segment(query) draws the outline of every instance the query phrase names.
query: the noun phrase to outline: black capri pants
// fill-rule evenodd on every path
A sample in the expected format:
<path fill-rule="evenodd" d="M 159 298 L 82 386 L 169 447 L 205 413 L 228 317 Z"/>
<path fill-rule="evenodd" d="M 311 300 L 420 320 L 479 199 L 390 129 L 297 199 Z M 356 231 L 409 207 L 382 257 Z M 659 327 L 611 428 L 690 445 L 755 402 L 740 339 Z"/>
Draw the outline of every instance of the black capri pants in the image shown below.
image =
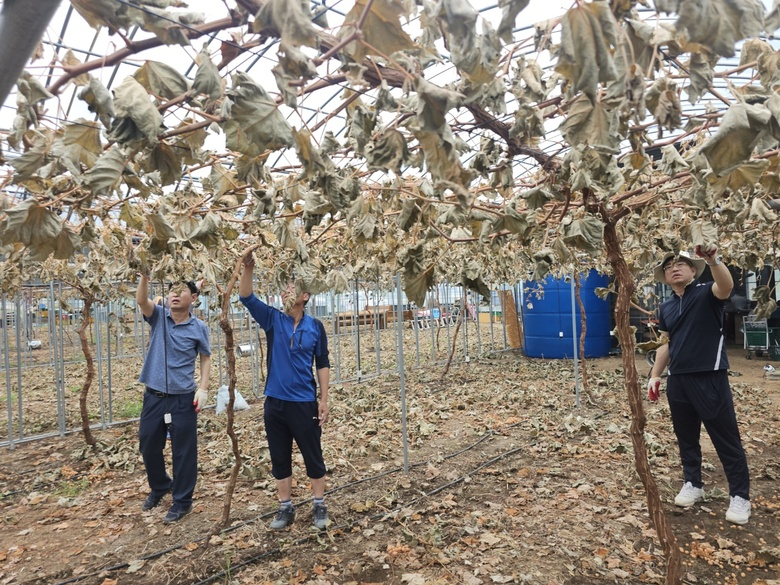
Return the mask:
<path fill-rule="evenodd" d="M 287 401 L 267 396 L 264 403 L 264 420 L 267 438 L 272 464 L 272 474 L 276 480 L 286 479 L 292 475 L 292 443 L 294 439 L 304 459 L 308 477 L 312 479 L 322 478 L 326 473 L 321 444 L 322 431 L 319 422 L 317 401 L 305 402 Z"/>

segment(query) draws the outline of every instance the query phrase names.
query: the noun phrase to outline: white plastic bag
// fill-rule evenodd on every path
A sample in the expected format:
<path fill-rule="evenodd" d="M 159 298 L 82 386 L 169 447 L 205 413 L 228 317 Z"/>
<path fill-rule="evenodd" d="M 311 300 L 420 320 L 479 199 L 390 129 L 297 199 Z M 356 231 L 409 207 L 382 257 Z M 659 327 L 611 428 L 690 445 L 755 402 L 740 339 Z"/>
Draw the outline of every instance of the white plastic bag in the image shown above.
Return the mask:
<path fill-rule="evenodd" d="M 225 411 L 229 402 L 229 390 L 227 385 L 223 385 L 218 390 L 217 395 L 216 414 L 219 414 Z M 245 410 L 249 408 L 249 405 L 237 389 L 234 390 L 235 396 L 234 411 Z"/>

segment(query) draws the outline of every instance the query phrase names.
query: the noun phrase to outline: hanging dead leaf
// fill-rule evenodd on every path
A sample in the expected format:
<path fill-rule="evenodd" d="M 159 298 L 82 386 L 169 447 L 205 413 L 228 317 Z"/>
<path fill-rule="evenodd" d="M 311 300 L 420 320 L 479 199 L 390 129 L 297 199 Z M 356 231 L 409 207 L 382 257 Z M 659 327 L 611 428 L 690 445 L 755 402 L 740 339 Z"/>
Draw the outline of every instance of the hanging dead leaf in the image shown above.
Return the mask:
<path fill-rule="evenodd" d="M 573 92 L 583 92 L 589 99 L 591 103 L 597 103 L 596 95 L 598 84 L 616 79 L 617 73 L 611 52 L 617 45 L 616 24 L 607 2 L 592 2 L 585 4 L 581 4 L 568 10 L 562 19 L 561 44 L 556 71 L 571 81 Z"/>
<path fill-rule="evenodd" d="M 291 128 L 273 100 L 261 86 L 245 73 L 241 72 L 233 76 L 233 88 L 227 92 L 227 97 L 224 101 L 222 111 L 227 120 L 221 124 L 226 134 L 227 147 L 251 157 L 257 157 L 266 151 L 290 146 L 294 143 Z"/>
<path fill-rule="evenodd" d="M 648 109 L 655 118 L 660 126 L 671 131 L 680 127 L 682 118 L 682 109 L 676 84 L 672 81 L 665 77 L 659 77 L 653 84 L 647 92 L 645 100 Z"/>
<path fill-rule="evenodd" d="M 572 106 L 566 119 L 560 127 L 561 132 L 570 144 L 575 145 L 601 146 L 614 149 L 619 143 L 619 136 L 616 130 L 617 119 L 615 111 L 609 108 L 605 102 L 601 101 L 593 105 L 588 99 L 581 97 Z"/>
<path fill-rule="evenodd" d="M 408 15 L 408 10 L 400 0 L 376 0 L 370 4 L 367 0 L 356 0 L 353 6 L 344 18 L 344 22 L 340 32 L 340 38 L 345 39 L 356 32 L 355 27 L 367 8 L 369 9 L 361 28 L 361 38 L 367 42 L 354 41 L 346 46 L 346 52 L 359 64 L 368 55 L 387 57 L 398 51 L 411 50 L 417 48 L 411 38 L 403 29 L 400 22 L 400 17 Z"/>
<path fill-rule="evenodd" d="M 89 111 L 96 113 L 104 127 L 109 127 L 116 114 L 112 97 L 108 90 L 99 80 L 94 77 L 90 76 L 88 84 L 79 92 L 78 97 L 87 103 Z"/>
<path fill-rule="evenodd" d="M 142 85 L 132 77 L 126 77 L 121 84 L 114 89 L 114 105 L 116 116 L 112 121 L 108 134 L 109 139 L 121 144 L 143 142 L 154 145 L 157 141 L 157 136 L 164 130 L 163 117 L 151 101 L 149 95 Z"/>
<path fill-rule="evenodd" d="M 693 246 L 701 246 L 704 248 L 711 245 L 716 245 L 719 241 L 717 228 L 708 220 L 700 219 L 693 222 L 690 227 L 691 232 L 690 241 Z"/>
<path fill-rule="evenodd" d="M 772 116 L 770 111 L 764 104 L 756 105 L 741 103 L 735 103 L 725 114 L 716 135 L 710 139 L 700 148 L 716 175 L 722 176 L 724 171 L 748 160 L 761 133 L 765 132 Z"/>
<path fill-rule="evenodd" d="M 145 61 L 143 64 L 133 75 L 136 81 L 150 93 L 156 96 L 169 100 L 182 95 L 189 90 L 189 83 L 186 78 L 173 67 L 165 63 L 153 61 Z"/>
<path fill-rule="evenodd" d="M 103 147 L 100 136 L 101 128 L 97 123 L 80 118 L 72 124 L 66 124 L 52 144 L 51 154 L 56 157 L 76 176 L 81 175 L 84 168 L 91 169 L 103 152 Z"/>
<path fill-rule="evenodd" d="M 600 252 L 603 247 L 604 222 L 592 215 L 588 215 L 582 218 L 573 220 L 571 223 L 563 227 L 563 240 L 568 245 L 582 249 L 594 254 Z"/>
<path fill-rule="evenodd" d="M 280 32 L 282 42 L 291 47 L 297 47 L 304 45 L 316 48 L 317 31 L 312 23 L 309 3 L 302 0 L 270 0 L 263 3 L 252 24 L 253 32 L 258 33 L 267 28 L 273 28 Z"/>
<path fill-rule="evenodd" d="M 80 244 L 80 238 L 54 213 L 33 199 L 28 199 L 5 211 L 6 216 L 0 223 L 0 244 L 7 245 L 19 243 L 27 247 L 30 253 L 30 258 L 35 261 L 42 261 L 52 255 L 58 259 L 67 259 L 71 257 Z"/>
<path fill-rule="evenodd" d="M 744 187 L 752 187 L 757 184 L 761 176 L 770 164 L 768 160 L 762 159 L 760 160 L 752 160 L 746 163 L 724 170 L 721 177 L 712 175 L 708 177 L 713 191 L 718 194 L 721 194 L 727 190 L 733 191 L 738 191 Z"/>
<path fill-rule="evenodd" d="M 207 50 L 208 45 L 204 43 L 203 47 L 196 57 L 196 63 L 199 65 L 192 84 L 192 91 L 196 94 L 204 94 L 209 96 L 213 100 L 219 99 L 224 91 L 224 84 L 222 79 L 216 66 L 213 62 Z"/>
<path fill-rule="evenodd" d="M 82 179 L 83 185 L 95 195 L 108 195 L 113 193 L 120 185 L 121 180 L 126 167 L 126 155 L 118 145 L 114 145 L 99 157 L 94 165 L 88 171 L 83 174 Z"/>
<path fill-rule="evenodd" d="M 758 35 L 764 29 L 764 4 L 759 0 L 710 0 L 704 3 L 680 2 L 677 9 L 679 16 L 675 26 L 679 30 L 686 30 L 690 42 L 699 43 L 708 47 L 716 54 L 731 58 L 735 53 L 734 45 L 737 41 Z"/>
<path fill-rule="evenodd" d="M 513 31 L 517 15 L 528 6 L 529 0 L 499 0 L 499 5 L 502 10 L 502 16 L 497 31 L 499 37 L 506 43 L 511 43 L 513 39 Z"/>

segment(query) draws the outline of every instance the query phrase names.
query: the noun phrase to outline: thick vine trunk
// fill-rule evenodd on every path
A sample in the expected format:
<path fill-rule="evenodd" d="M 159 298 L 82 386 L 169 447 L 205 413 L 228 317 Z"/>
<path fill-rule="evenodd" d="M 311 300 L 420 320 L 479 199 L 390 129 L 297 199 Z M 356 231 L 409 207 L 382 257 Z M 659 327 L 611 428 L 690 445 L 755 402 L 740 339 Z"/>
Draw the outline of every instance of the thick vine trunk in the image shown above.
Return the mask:
<path fill-rule="evenodd" d="M 82 426 L 85 442 L 90 446 L 95 446 L 96 441 L 91 431 L 88 411 L 87 400 L 90 388 L 95 376 L 94 359 L 87 339 L 86 332 L 91 322 L 91 311 L 92 299 L 85 295 L 81 326 L 78 328 L 78 333 L 81 344 L 81 348 L 86 360 L 86 373 L 82 386 L 79 400 Z"/>
<path fill-rule="evenodd" d="M 615 275 L 618 292 L 615 310 L 617 335 L 622 349 L 622 358 L 625 381 L 632 419 L 630 431 L 635 457 L 635 467 L 645 489 L 648 509 L 652 523 L 658 535 L 667 562 L 666 585 L 680 585 L 682 571 L 680 554 L 675 537 L 664 513 L 657 485 L 651 473 L 644 436 L 644 432 L 646 421 L 634 358 L 634 339 L 630 332 L 629 315 L 631 298 L 635 289 L 634 281 L 622 252 L 614 223 L 610 222 L 607 212 L 602 209 L 602 215 L 607 221 L 604 231 L 604 237 L 608 258 Z"/>
<path fill-rule="evenodd" d="M 226 490 L 223 508 L 223 515 L 220 523 L 211 533 L 215 534 L 228 526 L 233 495 L 236 486 L 238 475 L 242 466 L 242 461 L 238 439 L 234 429 L 234 417 L 235 389 L 237 382 L 235 354 L 234 349 L 235 345 L 232 325 L 229 320 L 230 300 L 232 292 L 239 277 L 243 258 L 259 246 L 254 245 L 249 247 L 238 261 L 231 278 L 226 288 L 222 293 L 223 297 L 219 324 L 225 335 L 225 349 L 227 357 L 227 368 L 229 400 L 226 410 L 227 416 L 227 427 L 226 432 L 231 441 L 234 463 Z"/>
<path fill-rule="evenodd" d="M 233 495 L 242 463 L 238 439 L 234 429 L 234 417 L 235 389 L 237 381 L 234 346 L 235 347 L 233 329 L 228 318 L 230 290 L 232 286 L 224 294 L 225 302 L 223 302 L 222 313 L 219 320 L 219 324 L 225 335 L 225 349 L 227 357 L 227 369 L 229 396 L 229 401 L 226 409 L 227 419 L 227 426 L 226 433 L 230 437 L 234 459 L 234 463 L 226 491 L 220 528 L 224 528 L 228 526 Z"/>
<path fill-rule="evenodd" d="M 580 275 L 575 271 L 573 278 L 575 283 L 574 293 L 576 301 L 580 310 L 581 320 L 581 332 L 579 340 L 579 352 L 580 364 L 582 367 L 582 382 L 583 390 L 589 394 L 588 376 L 587 367 L 587 361 L 585 358 L 585 343 L 587 328 L 587 317 L 585 307 L 581 297 L 581 282 Z"/>
<path fill-rule="evenodd" d="M 458 315 L 458 318 L 455 330 L 453 335 L 452 342 L 451 350 L 449 356 L 441 376 L 442 380 L 448 374 L 452 361 L 456 348 L 456 342 L 459 331 L 462 323 L 465 318 L 465 310 L 461 310 Z"/>
<path fill-rule="evenodd" d="M 510 347 L 513 349 L 522 349 L 522 335 L 517 312 L 517 308 L 514 301 L 513 290 L 504 290 L 498 292 L 501 302 L 502 314 L 502 318 L 504 322 Z"/>

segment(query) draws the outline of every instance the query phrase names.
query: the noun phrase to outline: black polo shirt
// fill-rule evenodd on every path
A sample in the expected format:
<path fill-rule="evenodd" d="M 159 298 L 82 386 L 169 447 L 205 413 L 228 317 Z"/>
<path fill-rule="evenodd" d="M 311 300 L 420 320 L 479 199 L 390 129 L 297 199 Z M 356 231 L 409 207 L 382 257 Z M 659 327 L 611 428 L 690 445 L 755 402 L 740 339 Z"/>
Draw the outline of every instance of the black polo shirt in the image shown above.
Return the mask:
<path fill-rule="evenodd" d="M 693 373 L 728 369 L 729 365 L 725 349 L 725 340 L 723 330 L 723 323 L 725 302 L 715 297 L 712 291 L 713 282 L 701 283 L 694 279 L 686 288 L 681 298 L 674 293 L 659 307 L 659 330 L 667 332 L 669 336 L 669 374 Z"/>

